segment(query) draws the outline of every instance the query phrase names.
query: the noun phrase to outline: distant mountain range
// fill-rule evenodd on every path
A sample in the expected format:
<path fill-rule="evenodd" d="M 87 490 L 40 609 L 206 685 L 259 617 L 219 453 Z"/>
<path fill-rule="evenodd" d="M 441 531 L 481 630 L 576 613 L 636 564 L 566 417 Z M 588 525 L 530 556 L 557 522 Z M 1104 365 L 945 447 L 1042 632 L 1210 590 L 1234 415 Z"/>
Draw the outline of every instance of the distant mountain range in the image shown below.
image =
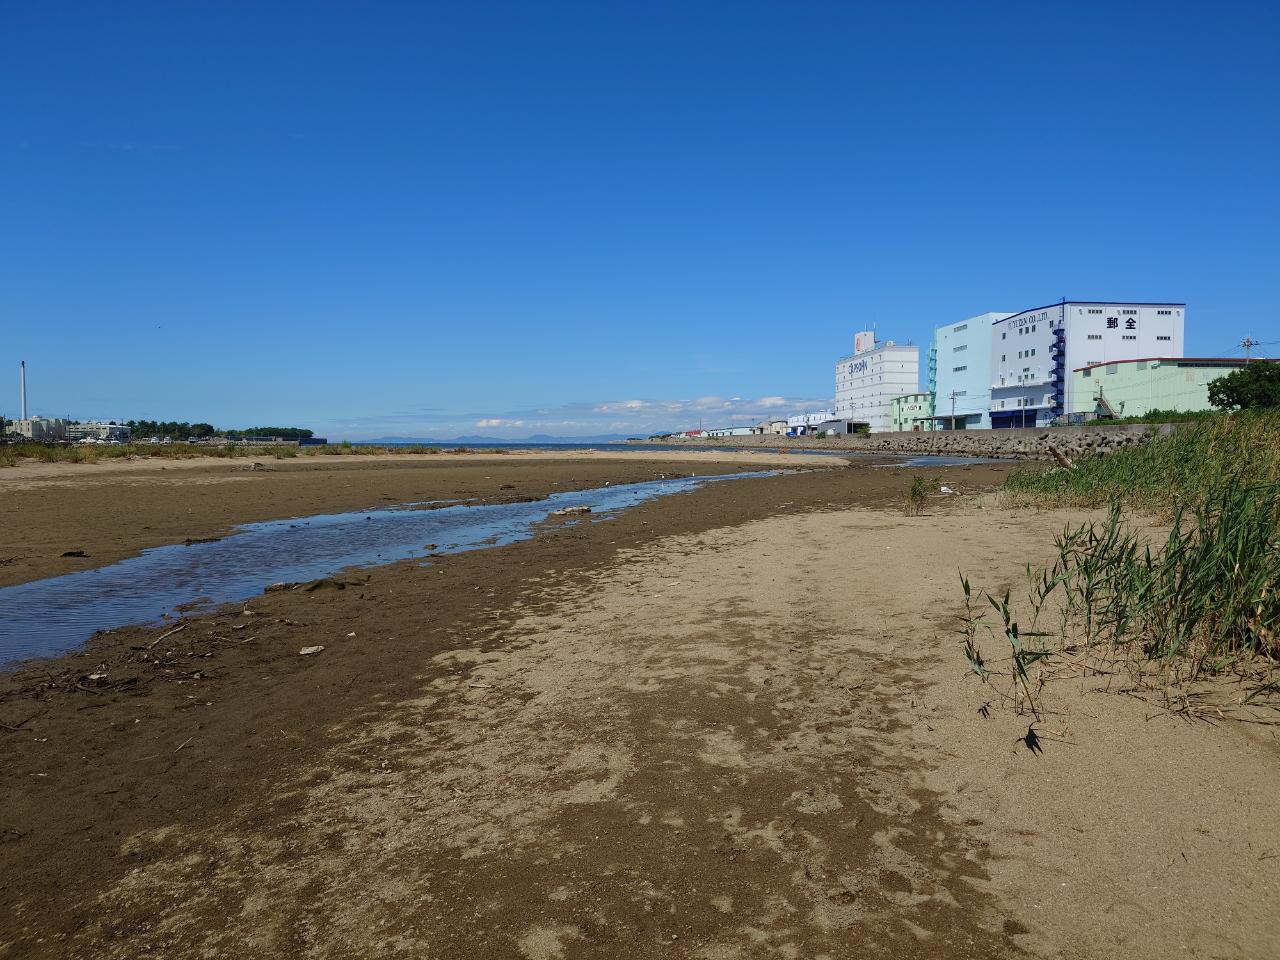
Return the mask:
<path fill-rule="evenodd" d="M 585 436 L 554 436 L 543 434 L 537 434 L 522 438 L 498 437 L 478 435 L 466 435 L 450 438 L 426 438 L 394 436 L 377 438 L 361 442 L 381 444 L 426 444 L 431 445 L 464 444 L 554 443 L 564 444 L 603 443 L 615 442 L 628 439 L 631 435 L 625 434 L 608 434 Z"/>

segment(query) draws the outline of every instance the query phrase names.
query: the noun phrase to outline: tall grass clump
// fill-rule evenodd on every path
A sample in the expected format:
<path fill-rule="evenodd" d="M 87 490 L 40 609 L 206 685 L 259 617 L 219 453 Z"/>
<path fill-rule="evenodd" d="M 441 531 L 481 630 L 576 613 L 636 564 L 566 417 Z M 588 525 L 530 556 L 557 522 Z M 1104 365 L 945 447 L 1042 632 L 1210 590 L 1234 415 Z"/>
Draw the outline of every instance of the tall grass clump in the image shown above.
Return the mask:
<path fill-rule="evenodd" d="M 1127 674 L 1129 692 L 1162 691 L 1165 706 L 1202 714 L 1253 703 L 1266 694 L 1280 693 L 1274 674 L 1280 656 L 1280 412 L 1215 417 L 1140 446 L 1082 460 L 1074 468 L 1012 475 L 1007 485 L 1017 498 L 1048 506 L 1108 506 L 1107 517 L 1068 528 L 1055 538 L 1056 558 L 1047 568 L 1027 571 L 1031 588 L 1021 612 L 1030 622 L 1020 636 L 1035 638 L 1040 685 L 1070 663 Z M 985 617 L 973 616 L 968 581 L 962 576 L 966 600 L 965 657 L 984 680 L 994 677 L 975 640 Z M 1012 641 L 1011 662 L 1023 668 L 1018 626 L 1007 595 L 987 600 L 1001 614 L 1003 634 Z M 1209 700 L 1195 682 L 1226 674 L 1242 682 L 1233 701 Z M 1170 528 L 1162 543 L 1147 540 L 1133 514 L 1155 515 Z M 1028 676 L 1011 667 L 1007 675 L 1021 684 L 1012 694 L 1015 704 L 1032 699 Z M 1057 621 L 1057 629 L 1046 633 L 1039 625 Z"/>
<path fill-rule="evenodd" d="M 1168 434 L 1154 435 L 1144 443 L 1080 460 L 1072 470 L 1017 470 L 1007 479 L 1006 488 L 1018 500 L 1048 506 L 1099 507 L 1117 501 L 1167 518 L 1178 508 L 1186 509 L 1204 500 L 1223 482 L 1232 479 L 1248 484 L 1280 483 L 1280 410 L 1211 416 Z"/>
<path fill-rule="evenodd" d="M 904 512 L 906 516 L 919 516 L 923 511 L 927 496 L 928 487 L 925 478 L 919 474 L 913 476 L 912 483 L 905 495 Z"/>
<path fill-rule="evenodd" d="M 1101 644 L 1157 664 L 1173 684 L 1229 670 L 1246 670 L 1259 661 L 1280 660 L 1280 544 L 1276 543 L 1280 520 L 1280 484 L 1246 486 L 1231 478 L 1190 509 L 1178 508 L 1162 548 L 1155 549 L 1125 523 L 1120 505 L 1113 505 L 1106 521 L 1086 523 L 1055 538 L 1058 556 L 1048 573 L 1048 583 L 1060 587 L 1066 635 L 1086 645 Z"/>

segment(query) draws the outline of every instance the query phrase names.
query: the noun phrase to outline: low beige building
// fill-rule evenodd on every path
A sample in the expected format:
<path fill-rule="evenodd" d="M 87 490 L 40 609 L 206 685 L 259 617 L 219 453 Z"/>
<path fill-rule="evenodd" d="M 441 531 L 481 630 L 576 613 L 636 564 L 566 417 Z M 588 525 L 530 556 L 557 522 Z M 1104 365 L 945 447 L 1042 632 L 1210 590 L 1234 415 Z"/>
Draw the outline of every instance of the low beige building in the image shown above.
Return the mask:
<path fill-rule="evenodd" d="M 65 438 L 67 420 L 58 418 L 31 417 L 8 422 L 7 429 L 10 434 L 18 435 L 32 441 L 58 441 Z"/>

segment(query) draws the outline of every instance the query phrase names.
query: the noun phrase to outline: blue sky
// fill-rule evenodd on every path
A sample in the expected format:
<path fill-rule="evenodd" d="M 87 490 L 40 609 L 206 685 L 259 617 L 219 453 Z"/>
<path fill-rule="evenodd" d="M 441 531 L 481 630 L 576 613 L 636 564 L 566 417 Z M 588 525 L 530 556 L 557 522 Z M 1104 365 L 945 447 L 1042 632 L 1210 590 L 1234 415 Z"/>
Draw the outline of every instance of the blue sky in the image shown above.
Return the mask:
<path fill-rule="evenodd" d="M 1279 273 L 1280 15 L 1276 4 L 480 3 L 0 3 L 0 413 L 15 415 L 18 359 L 28 359 L 33 407 L 44 415 L 205 420 L 219 424 L 299 423 L 336 437 L 638 433 L 816 406 L 833 392 L 833 359 L 851 349 L 852 331 L 874 323 L 883 338 L 927 342 L 933 326 L 991 310 L 1016 310 L 1061 298 L 1187 301 L 1189 354 L 1232 355 L 1241 336 L 1280 341 L 1274 286 Z"/>

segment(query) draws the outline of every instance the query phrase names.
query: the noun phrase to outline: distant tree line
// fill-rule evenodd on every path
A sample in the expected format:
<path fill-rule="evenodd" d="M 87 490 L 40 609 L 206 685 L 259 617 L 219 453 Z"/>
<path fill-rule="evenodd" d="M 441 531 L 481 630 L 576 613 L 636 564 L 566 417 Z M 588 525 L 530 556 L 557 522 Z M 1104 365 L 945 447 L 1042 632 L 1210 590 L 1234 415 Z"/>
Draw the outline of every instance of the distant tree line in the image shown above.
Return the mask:
<path fill-rule="evenodd" d="M 311 429 L 292 427 L 258 426 L 242 429 L 219 429 L 208 423 L 195 423 L 167 421 L 131 420 L 126 423 L 134 440 L 155 437 L 176 440 L 201 440 L 216 436 L 238 439 L 251 436 L 263 436 L 294 440 L 309 439 L 314 435 Z"/>

